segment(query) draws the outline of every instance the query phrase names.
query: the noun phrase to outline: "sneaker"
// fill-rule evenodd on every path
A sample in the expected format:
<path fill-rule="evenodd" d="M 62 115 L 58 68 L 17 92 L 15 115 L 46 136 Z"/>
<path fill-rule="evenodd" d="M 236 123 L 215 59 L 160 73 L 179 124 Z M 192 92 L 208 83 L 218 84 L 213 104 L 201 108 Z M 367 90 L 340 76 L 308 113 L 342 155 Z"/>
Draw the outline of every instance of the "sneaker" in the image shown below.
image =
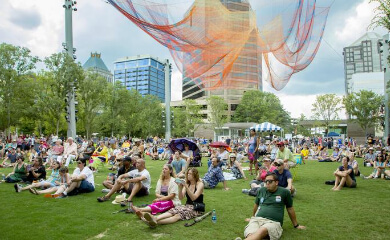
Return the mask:
<path fill-rule="evenodd" d="M 102 189 L 102 191 L 100 192 L 105 193 L 109 193 L 110 191 L 110 189 Z"/>
<path fill-rule="evenodd" d="M 59 199 L 60 199 L 68 197 L 68 196 L 63 193 L 62 193 L 58 196 L 54 198 Z"/>
<path fill-rule="evenodd" d="M 21 192 L 22 186 L 21 186 L 18 184 L 14 184 L 15 191 L 18 193 Z"/>
<path fill-rule="evenodd" d="M 247 194 L 249 194 L 250 189 L 242 189 L 242 193 Z"/>

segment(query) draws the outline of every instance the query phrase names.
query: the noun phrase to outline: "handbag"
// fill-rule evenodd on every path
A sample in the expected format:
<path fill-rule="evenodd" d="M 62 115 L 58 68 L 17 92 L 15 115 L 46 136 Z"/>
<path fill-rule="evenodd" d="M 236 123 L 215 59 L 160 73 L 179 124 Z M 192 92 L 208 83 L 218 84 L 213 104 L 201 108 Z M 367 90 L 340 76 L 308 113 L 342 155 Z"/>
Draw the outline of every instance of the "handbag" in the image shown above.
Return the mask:
<path fill-rule="evenodd" d="M 205 212 L 205 204 L 203 203 L 194 202 L 193 206 L 194 204 L 194 206 L 193 210 L 196 211 L 201 212 Z"/>

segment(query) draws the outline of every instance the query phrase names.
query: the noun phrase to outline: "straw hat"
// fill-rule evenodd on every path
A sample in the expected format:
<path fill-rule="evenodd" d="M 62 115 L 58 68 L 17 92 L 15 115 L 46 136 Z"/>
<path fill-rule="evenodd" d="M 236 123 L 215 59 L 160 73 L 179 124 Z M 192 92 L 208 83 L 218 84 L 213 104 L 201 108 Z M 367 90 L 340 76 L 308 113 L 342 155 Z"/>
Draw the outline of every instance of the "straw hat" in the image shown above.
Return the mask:
<path fill-rule="evenodd" d="M 123 195 L 119 195 L 117 196 L 116 197 L 114 201 L 112 201 L 112 204 L 119 204 L 127 200 L 125 198 Z"/>

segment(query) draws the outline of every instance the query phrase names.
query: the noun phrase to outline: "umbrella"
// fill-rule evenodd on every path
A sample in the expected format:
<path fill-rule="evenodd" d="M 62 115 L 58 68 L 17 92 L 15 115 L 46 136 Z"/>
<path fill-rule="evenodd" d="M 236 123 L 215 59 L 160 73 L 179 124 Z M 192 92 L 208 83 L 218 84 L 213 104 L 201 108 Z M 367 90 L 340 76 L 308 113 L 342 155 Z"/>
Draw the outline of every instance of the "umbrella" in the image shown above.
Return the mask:
<path fill-rule="evenodd" d="M 265 123 L 258 124 L 252 127 L 253 128 L 258 132 L 275 131 L 280 131 L 283 129 L 280 127 L 275 125 L 268 122 L 263 122 Z"/>
<path fill-rule="evenodd" d="M 185 144 L 189 146 L 189 149 L 193 151 L 193 154 L 195 157 L 198 152 L 199 154 L 199 149 L 195 142 L 185 138 L 181 138 L 177 139 L 172 139 L 168 146 L 172 151 L 173 152 L 177 151 L 178 150 L 182 152 L 184 151 L 184 146 Z"/>
<path fill-rule="evenodd" d="M 211 147 L 217 148 L 222 147 L 226 148 L 228 151 L 231 151 L 231 149 L 228 144 L 224 143 L 225 142 L 217 141 L 219 142 L 214 142 L 209 145 Z"/>

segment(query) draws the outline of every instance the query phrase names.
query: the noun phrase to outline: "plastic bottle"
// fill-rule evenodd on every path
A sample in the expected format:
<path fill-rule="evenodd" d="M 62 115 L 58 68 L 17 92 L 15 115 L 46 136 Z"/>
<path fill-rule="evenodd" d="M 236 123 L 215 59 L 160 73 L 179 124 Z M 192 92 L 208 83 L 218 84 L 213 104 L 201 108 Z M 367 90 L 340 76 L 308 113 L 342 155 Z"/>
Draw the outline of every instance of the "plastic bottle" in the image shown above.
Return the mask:
<path fill-rule="evenodd" d="M 3 172 L 2 176 L 2 180 L 5 181 L 5 174 Z"/>
<path fill-rule="evenodd" d="M 212 214 L 212 218 L 211 218 L 213 223 L 216 223 L 217 221 L 216 211 L 217 210 L 213 209 Z"/>

